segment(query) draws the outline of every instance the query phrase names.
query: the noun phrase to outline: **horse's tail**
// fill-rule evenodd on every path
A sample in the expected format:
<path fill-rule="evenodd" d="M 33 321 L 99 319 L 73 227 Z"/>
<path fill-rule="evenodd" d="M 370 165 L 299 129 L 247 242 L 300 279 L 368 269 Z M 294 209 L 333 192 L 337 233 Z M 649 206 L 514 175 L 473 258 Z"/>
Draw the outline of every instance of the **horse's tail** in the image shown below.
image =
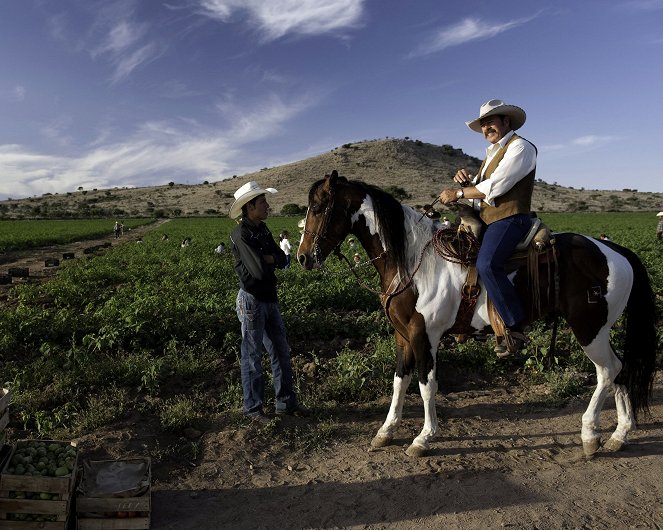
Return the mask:
<path fill-rule="evenodd" d="M 625 320 L 625 338 L 623 348 L 623 367 L 615 382 L 619 384 L 625 385 L 636 417 L 639 411 L 649 414 L 649 405 L 652 395 L 656 361 L 657 336 L 656 331 L 656 310 L 655 297 L 646 268 L 636 254 L 626 248 L 615 245 L 609 245 L 627 258 L 633 270 L 633 284 L 624 314 Z"/>

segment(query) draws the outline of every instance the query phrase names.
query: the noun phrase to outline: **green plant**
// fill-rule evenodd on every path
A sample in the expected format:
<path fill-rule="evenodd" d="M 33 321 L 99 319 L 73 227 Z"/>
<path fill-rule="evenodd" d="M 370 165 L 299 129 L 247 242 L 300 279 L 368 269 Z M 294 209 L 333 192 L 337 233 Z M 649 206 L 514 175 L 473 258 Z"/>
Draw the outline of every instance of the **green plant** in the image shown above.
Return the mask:
<path fill-rule="evenodd" d="M 192 425 L 200 416 L 199 405 L 195 398 L 185 395 L 179 395 L 166 401 L 163 405 L 159 415 L 161 427 L 165 430 L 175 432 L 180 432 L 185 428 Z"/>

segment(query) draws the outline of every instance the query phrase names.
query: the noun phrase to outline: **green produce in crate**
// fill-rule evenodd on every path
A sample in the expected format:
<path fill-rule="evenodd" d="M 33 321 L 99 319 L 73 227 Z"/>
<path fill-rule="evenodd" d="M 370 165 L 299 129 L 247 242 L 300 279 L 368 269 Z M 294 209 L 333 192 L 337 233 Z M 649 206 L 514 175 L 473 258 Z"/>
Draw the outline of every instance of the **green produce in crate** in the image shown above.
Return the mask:
<path fill-rule="evenodd" d="M 38 441 L 30 441 L 19 444 L 7 468 L 7 473 L 14 475 L 23 475 L 42 476 L 63 477 L 69 475 L 73 471 L 76 455 L 76 449 L 69 445 L 53 443 L 48 444 Z"/>

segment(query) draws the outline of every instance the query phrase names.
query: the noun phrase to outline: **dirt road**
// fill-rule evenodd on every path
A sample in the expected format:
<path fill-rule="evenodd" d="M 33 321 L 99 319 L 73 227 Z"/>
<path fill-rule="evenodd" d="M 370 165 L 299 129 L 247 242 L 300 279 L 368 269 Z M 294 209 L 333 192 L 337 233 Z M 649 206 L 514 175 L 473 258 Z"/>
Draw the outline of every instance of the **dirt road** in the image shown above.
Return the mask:
<path fill-rule="evenodd" d="M 577 400 L 562 410 L 525 404 L 538 389 L 518 388 L 463 392 L 438 397 L 441 430 L 430 456 L 412 460 L 403 451 L 421 427 L 422 410 L 419 396 L 408 396 L 400 438 L 389 448 L 369 452 L 369 443 L 387 411 L 387 402 L 358 406 L 334 415 L 346 434 L 352 433 L 352 440 L 337 442 L 331 437 L 328 448 L 310 455 L 293 453 L 271 444 L 269 430 L 260 431 L 252 426 L 209 431 L 203 435 L 203 454 L 191 470 L 158 479 L 155 483 L 153 529 L 297 529 L 320 528 L 377 529 L 475 529 L 495 528 L 534 529 L 663 528 L 663 379 L 658 376 L 653 414 L 632 436 L 631 444 L 620 453 L 601 453 L 591 461 L 584 459 L 580 445 L 580 418 L 586 402 Z M 601 416 L 606 439 L 616 423 L 614 405 Z M 299 422 L 318 420 L 289 418 L 275 429 L 296 429 Z"/>

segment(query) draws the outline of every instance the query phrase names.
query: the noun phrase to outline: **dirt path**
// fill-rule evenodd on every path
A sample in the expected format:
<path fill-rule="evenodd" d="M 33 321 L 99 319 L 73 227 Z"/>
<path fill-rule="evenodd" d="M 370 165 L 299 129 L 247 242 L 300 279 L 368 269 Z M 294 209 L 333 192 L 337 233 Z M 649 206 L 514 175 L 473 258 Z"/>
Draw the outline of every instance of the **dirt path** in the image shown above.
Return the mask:
<path fill-rule="evenodd" d="M 438 397 L 440 432 L 430 456 L 412 460 L 403 451 L 421 427 L 422 409 L 419 396 L 408 396 L 400 437 L 392 447 L 369 452 L 369 442 L 387 412 L 387 401 L 354 407 L 333 414 L 349 441 L 330 439 L 328 448 L 310 455 L 289 452 L 270 444 L 270 431 L 247 426 L 208 431 L 202 438 L 203 452 L 199 462 L 187 471 L 156 479 L 152 529 L 297 529 L 320 528 L 379 529 L 475 529 L 495 528 L 536 529 L 663 528 L 663 379 L 659 376 L 655 391 L 653 414 L 632 436 L 630 445 L 620 453 L 602 453 L 588 462 L 581 453 L 579 429 L 586 401 L 577 401 L 560 410 L 524 403 L 538 389 L 517 388 L 462 392 Z M 614 402 L 602 417 L 605 439 L 615 425 Z M 300 422 L 321 420 L 289 418 L 274 429 L 296 429 Z"/>
<path fill-rule="evenodd" d="M 31 249 L 16 251 L 9 251 L 0 253 L 0 274 L 7 274 L 10 269 L 17 268 L 28 268 L 28 277 L 15 277 L 12 281 L 16 283 L 33 280 L 40 280 L 51 276 L 57 271 L 57 266 L 46 266 L 45 261 L 49 258 L 55 258 L 62 263 L 64 254 L 72 254 L 74 259 L 83 256 L 85 251 L 94 247 L 99 247 L 95 252 L 103 252 L 105 248 L 134 241 L 164 223 L 170 219 L 160 219 L 152 223 L 140 226 L 124 233 L 120 238 L 116 239 L 110 230 L 107 236 L 89 240 L 83 240 L 61 245 L 52 245 Z"/>

